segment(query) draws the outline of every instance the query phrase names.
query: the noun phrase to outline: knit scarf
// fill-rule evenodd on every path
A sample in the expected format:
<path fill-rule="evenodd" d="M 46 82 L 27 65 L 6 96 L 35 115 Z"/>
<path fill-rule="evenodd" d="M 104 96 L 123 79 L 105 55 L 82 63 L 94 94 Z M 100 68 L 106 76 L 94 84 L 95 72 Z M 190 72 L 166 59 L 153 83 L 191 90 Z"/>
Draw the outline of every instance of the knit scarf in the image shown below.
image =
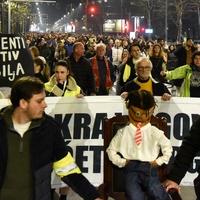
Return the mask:
<path fill-rule="evenodd" d="M 100 87 L 99 83 L 100 83 L 99 79 L 100 79 L 99 75 L 99 71 L 98 66 L 97 57 L 95 56 L 91 58 L 92 69 L 95 81 L 96 88 L 99 88 Z M 108 87 L 108 89 L 112 87 L 112 82 L 110 76 L 110 71 L 108 62 L 106 58 L 104 56 L 104 61 L 106 65 L 106 78 L 105 85 L 107 89 Z"/>

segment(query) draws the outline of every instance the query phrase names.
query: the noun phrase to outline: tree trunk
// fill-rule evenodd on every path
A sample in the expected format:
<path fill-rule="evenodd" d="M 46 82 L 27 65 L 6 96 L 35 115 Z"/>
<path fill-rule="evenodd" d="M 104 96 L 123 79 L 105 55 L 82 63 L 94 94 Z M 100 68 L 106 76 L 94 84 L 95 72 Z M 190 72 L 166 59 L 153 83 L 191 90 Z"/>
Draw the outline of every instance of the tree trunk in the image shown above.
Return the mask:
<path fill-rule="evenodd" d="M 182 22 L 183 8 L 183 2 L 182 0 L 178 0 L 177 2 L 176 0 L 176 5 L 177 19 L 177 41 L 179 42 L 181 41 L 182 33 Z"/>
<path fill-rule="evenodd" d="M 182 13 L 179 14 L 181 15 L 179 15 L 177 20 L 178 22 L 178 27 L 177 40 L 178 41 L 180 42 L 182 37 Z"/>

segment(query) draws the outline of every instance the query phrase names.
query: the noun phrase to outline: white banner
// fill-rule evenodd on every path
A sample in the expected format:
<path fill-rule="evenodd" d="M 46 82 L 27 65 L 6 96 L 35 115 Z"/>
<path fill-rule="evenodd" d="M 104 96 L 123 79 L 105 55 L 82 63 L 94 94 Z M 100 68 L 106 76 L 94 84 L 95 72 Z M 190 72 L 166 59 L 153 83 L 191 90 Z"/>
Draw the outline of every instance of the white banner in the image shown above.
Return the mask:
<path fill-rule="evenodd" d="M 50 97 L 46 98 L 47 106 L 46 112 L 55 118 L 62 126 L 62 130 L 66 144 L 73 155 L 77 163 L 86 177 L 94 184 L 99 186 L 103 181 L 103 135 L 102 122 L 105 117 L 111 117 L 118 113 L 127 114 L 127 111 L 125 107 L 124 102 L 119 96 L 96 96 L 92 97 L 85 97 L 82 99 L 72 98 Z M 156 97 L 157 100 L 156 115 L 167 117 L 168 125 L 168 130 L 173 148 L 174 148 L 173 157 L 176 155 L 178 149 L 182 142 L 184 135 L 188 134 L 190 128 L 194 120 L 196 120 L 200 112 L 199 99 L 197 98 L 180 98 L 176 97 L 167 102 L 161 101 L 160 97 Z M 193 180 L 196 176 L 197 167 L 200 161 L 200 156 L 194 158 L 194 160 L 189 170 L 189 172 L 182 181 L 182 185 L 193 185 Z M 8 100 L 0 100 L 0 109 L 8 104 Z"/>

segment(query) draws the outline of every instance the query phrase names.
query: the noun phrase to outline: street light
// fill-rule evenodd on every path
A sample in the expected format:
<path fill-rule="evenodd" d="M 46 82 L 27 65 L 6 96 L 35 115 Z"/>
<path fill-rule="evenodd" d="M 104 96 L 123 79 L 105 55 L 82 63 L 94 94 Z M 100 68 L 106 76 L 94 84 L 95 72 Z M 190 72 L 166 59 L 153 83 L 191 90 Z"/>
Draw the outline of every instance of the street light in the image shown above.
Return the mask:
<path fill-rule="evenodd" d="M 11 3 L 14 2 L 23 2 L 38 3 L 56 3 L 56 1 L 46 0 L 7 0 L 8 4 L 8 32 L 10 35 L 11 31 Z"/>

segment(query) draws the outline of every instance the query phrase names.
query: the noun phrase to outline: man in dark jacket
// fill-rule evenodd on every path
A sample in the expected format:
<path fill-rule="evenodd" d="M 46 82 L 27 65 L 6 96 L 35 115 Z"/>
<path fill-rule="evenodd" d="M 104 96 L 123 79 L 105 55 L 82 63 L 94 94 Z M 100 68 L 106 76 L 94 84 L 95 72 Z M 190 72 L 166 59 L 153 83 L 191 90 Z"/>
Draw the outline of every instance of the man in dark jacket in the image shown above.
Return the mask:
<path fill-rule="evenodd" d="M 51 187 L 50 182 L 52 169 L 54 169 L 57 175 L 74 190 L 78 193 L 85 199 L 90 200 L 100 200 L 99 196 L 96 190 L 82 174 L 71 155 L 67 150 L 61 133 L 61 129 L 52 117 L 46 115 L 44 111 L 46 107 L 44 85 L 40 80 L 34 77 L 22 77 L 15 82 L 11 91 L 11 96 L 10 98 L 12 105 L 1 110 L 0 117 L 0 196 L 0 200 L 51 200 Z"/>
<path fill-rule="evenodd" d="M 169 91 L 165 85 L 163 83 L 155 81 L 151 76 L 152 65 L 151 61 L 147 58 L 143 57 L 144 58 L 140 58 L 135 64 L 135 68 L 137 76 L 136 78 L 126 83 L 122 88 L 122 93 L 121 95 L 123 98 L 126 97 L 128 92 L 135 90 L 146 90 L 150 92 L 155 96 L 161 96 L 162 100 L 170 100 L 171 96 L 170 92 Z"/>
<path fill-rule="evenodd" d="M 67 62 L 68 61 L 71 68 L 72 73 L 77 83 L 81 88 L 84 94 L 89 96 L 95 94 L 95 83 L 90 62 L 84 57 L 84 53 L 85 49 L 83 44 L 80 42 L 76 42 L 73 47 L 73 52 L 71 56 L 67 58 Z"/>
<path fill-rule="evenodd" d="M 167 191 L 172 188 L 174 188 L 178 190 L 180 189 L 179 185 L 181 181 L 185 175 L 191 164 L 194 158 L 200 150 L 200 116 L 194 123 L 191 128 L 189 135 L 187 135 L 184 139 L 180 148 L 176 156 L 172 167 L 170 171 L 168 176 L 168 180 L 164 183 L 165 186 Z M 200 173 L 197 178 L 194 180 L 194 184 L 195 192 L 197 196 L 197 200 L 200 200 Z"/>

